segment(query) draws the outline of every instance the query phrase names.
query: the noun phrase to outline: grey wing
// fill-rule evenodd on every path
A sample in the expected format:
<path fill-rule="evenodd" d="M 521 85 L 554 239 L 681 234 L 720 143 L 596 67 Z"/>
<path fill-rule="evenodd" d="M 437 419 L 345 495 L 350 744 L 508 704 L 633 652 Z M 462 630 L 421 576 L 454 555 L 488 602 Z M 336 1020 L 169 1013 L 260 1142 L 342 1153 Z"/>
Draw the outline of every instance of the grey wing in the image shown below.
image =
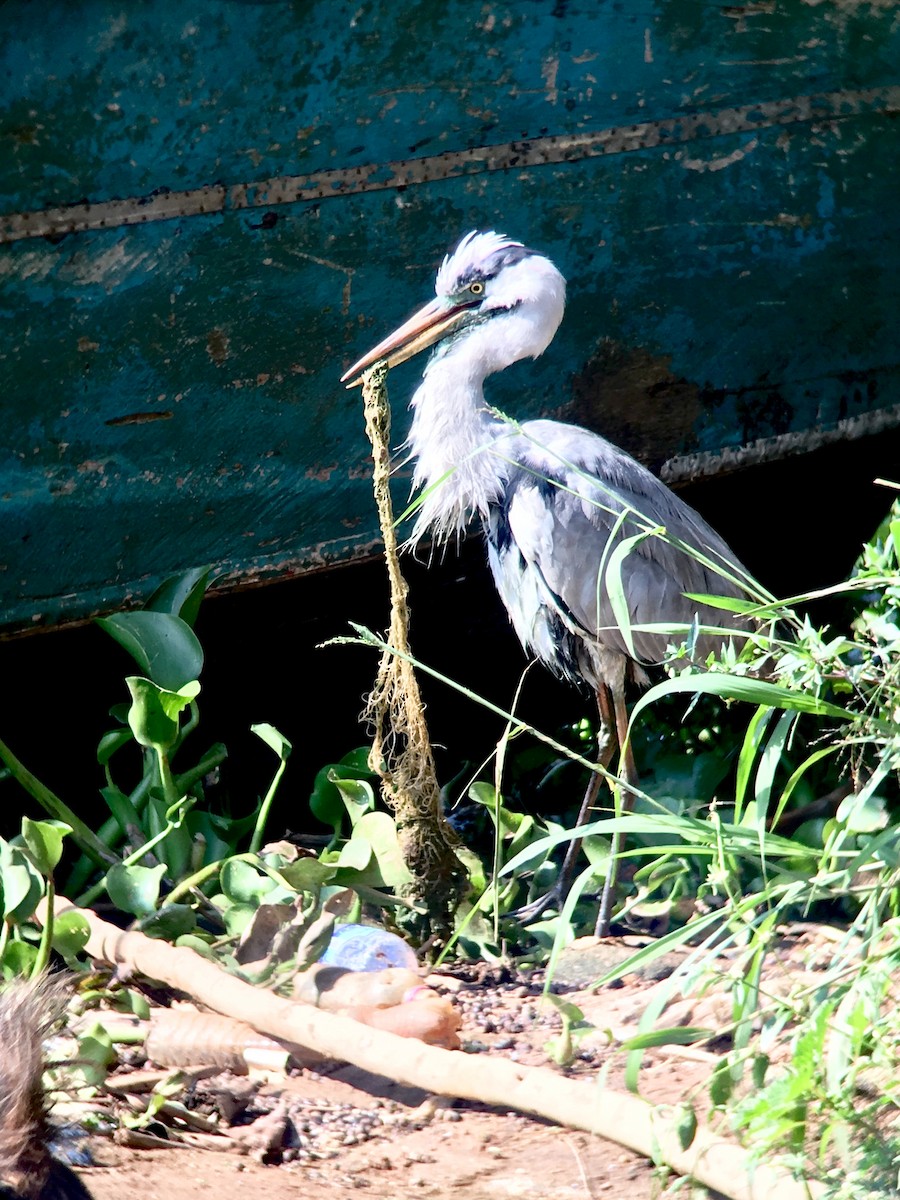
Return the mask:
<path fill-rule="evenodd" d="M 730 615 L 688 599 L 685 593 L 739 596 L 744 591 L 730 576 L 745 574 L 730 549 L 709 525 L 645 468 L 597 435 L 579 428 L 549 421 L 537 421 L 524 424 L 520 435 L 501 439 L 496 448 L 507 459 L 508 473 L 504 502 L 508 533 L 529 573 L 520 604 L 553 606 L 568 630 L 612 651 L 629 656 L 628 644 L 609 600 L 609 574 L 618 569 L 632 627 L 660 623 L 688 625 L 697 617 L 702 625 L 732 626 Z M 632 628 L 633 646 L 640 662 L 659 662 L 673 637 Z M 666 534 L 651 534 L 634 543 L 617 566 L 611 566 L 613 550 L 628 537 L 662 527 Z M 701 657 L 722 644 L 722 637 L 701 639 L 697 650 Z M 683 549 L 679 542 L 713 563 L 721 564 L 724 575 Z M 497 579 L 502 591 L 509 591 L 515 581 Z M 516 621 L 521 640 L 529 641 Z"/>

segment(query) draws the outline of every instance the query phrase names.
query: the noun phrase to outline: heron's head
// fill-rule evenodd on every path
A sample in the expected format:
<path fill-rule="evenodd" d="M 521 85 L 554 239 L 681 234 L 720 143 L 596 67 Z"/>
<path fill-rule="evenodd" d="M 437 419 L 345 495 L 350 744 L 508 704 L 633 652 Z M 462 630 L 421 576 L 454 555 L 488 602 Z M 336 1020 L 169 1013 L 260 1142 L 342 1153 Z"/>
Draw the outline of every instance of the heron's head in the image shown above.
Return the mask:
<path fill-rule="evenodd" d="M 478 362 L 483 375 L 500 370 L 521 358 L 539 356 L 553 338 L 562 318 L 565 299 L 565 280 L 550 259 L 498 233 L 473 231 L 464 237 L 453 252 L 445 257 L 435 280 L 436 297 L 346 371 L 341 380 L 352 387 L 359 383 L 362 371 L 382 359 L 392 367 L 437 344 L 438 353 L 464 348 Z"/>

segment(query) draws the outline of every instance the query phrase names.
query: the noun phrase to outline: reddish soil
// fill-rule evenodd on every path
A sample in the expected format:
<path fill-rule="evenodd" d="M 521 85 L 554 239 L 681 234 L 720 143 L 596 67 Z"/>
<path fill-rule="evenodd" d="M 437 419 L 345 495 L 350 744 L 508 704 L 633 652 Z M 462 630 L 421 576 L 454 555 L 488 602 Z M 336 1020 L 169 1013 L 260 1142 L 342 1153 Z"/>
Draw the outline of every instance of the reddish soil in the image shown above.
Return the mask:
<path fill-rule="evenodd" d="M 81 1172 L 97 1200 L 118 1200 L 139 1188 L 142 1200 L 196 1200 L 196 1196 L 215 1196 L 217 1200 L 245 1200 L 249 1189 L 274 1200 L 301 1195 L 307 1200 L 337 1200 L 361 1193 L 376 1197 L 464 1200 L 504 1197 L 658 1200 L 671 1188 L 684 1197 L 684 1184 L 612 1142 L 517 1114 L 485 1109 L 473 1103 L 436 1099 L 344 1065 L 329 1064 L 261 1082 L 225 1075 L 198 1083 L 185 1103 L 221 1119 L 216 1093 L 230 1097 L 223 1108 L 236 1125 L 208 1139 L 224 1149 L 204 1149 L 172 1143 L 171 1149 L 140 1150 L 93 1138 L 90 1145 L 97 1165 Z M 552 1066 L 545 1045 L 561 1029 L 558 1014 L 541 996 L 541 977 L 464 967 L 444 981 L 462 1017 L 463 1048 L 470 1053 L 504 1056 L 529 1065 Z M 693 1098 L 701 1118 L 705 1115 L 706 1085 L 717 1060 L 715 1047 L 666 1047 L 647 1051 L 640 1078 L 641 1094 L 650 1101 L 667 1104 Z M 594 991 L 577 985 L 561 988 L 599 1031 L 611 1030 L 618 1041 L 634 1033 L 665 965 L 651 978 L 628 977 L 621 986 Z M 621 1089 L 624 1054 L 598 1032 L 582 1043 L 566 1073 Z M 664 1022 L 719 1028 L 728 1021 L 729 1000 L 714 993 L 697 1003 L 680 1001 Z M 605 964 L 594 959 L 588 965 L 588 978 L 596 978 Z M 619 946 L 598 953 L 623 954 Z"/>

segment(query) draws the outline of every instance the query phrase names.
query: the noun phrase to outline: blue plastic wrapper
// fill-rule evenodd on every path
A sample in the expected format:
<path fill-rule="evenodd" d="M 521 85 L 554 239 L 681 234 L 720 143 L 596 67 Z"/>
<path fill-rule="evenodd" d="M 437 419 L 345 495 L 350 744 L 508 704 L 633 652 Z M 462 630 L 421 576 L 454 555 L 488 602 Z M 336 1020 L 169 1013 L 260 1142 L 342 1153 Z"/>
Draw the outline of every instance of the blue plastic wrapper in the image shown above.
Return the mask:
<path fill-rule="evenodd" d="M 355 924 L 345 924 L 336 927 L 321 962 L 355 971 L 375 971 L 397 967 L 415 969 L 418 965 L 415 954 L 409 945 L 398 936 L 378 927 Z"/>

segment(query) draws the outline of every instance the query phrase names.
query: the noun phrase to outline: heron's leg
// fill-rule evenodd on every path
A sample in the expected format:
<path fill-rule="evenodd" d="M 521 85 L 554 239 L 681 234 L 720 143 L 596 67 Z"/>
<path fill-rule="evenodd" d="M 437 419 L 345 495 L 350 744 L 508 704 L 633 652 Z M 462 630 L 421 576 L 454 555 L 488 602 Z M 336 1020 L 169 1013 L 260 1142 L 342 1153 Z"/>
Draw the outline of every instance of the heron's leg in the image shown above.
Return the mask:
<path fill-rule="evenodd" d="M 533 902 L 519 909 L 515 915 L 524 920 L 533 920 L 552 904 L 557 904 L 567 895 L 583 839 L 575 838 L 570 841 L 556 882 L 550 891 Z M 601 724 L 606 733 L 606 739 L 598 756 L 598 765 L 606 770 L 617 747 L 617 725 L 610 689 L 605 685 L 601 685 L 596 694 Z M 603 777 L 600 771 L 592 772 L 576 821 L 576 829 L 587 823 L 591 812 L 594 807 Z"/>
<path fill-rule="evenodd" d="M 621 809 L 622 814 L 628 813 L 633 806 L 635 794 L 632 788 L 637 786 L 637 773 L 630 741 L 627 737 L 628 729 L 628 714 L 624 699 L 623 687 L 613 688 L 612 696 L 615 715 L 615 728 L 620 749 L 619 776 L 623 782 Z M 614 893 L 618 877 L 618 857 L 622 848 L 623 838 L 621 832 L 617 831 L 612 836 L 610 847 L 610 860 L 603 889 L 595 927 L 595 936 L 605 937 L 609 931 Z"/>

